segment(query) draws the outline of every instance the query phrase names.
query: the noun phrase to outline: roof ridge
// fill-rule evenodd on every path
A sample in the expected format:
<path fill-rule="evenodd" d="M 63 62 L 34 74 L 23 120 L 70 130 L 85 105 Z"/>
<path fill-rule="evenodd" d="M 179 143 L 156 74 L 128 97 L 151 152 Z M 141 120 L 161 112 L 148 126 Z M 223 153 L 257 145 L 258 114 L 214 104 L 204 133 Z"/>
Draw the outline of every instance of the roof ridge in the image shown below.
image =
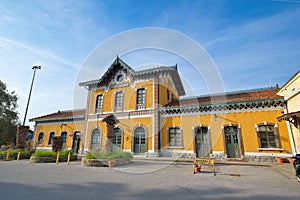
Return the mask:
<path fill-rule="evenodd" d="M 274 90 L 279 89 L 275 86 L 271 86 L 269 87 L 265 87 L 249 89 L 240 90 L 232 91 L 228 91 L 223 93 L 219 92 L 221 93 L 204 94 L 203 95 L 187 96 L 179 97 L 179 100 L 183 100 L 187 99 L 198 98 L 209 97 L 220 96 L 234 94 L 238 94 L 248 92 L 264 91 L 269 90 Z"/>
<path fill-rule="evenodd" d="M 161 65 L 163 66 L 151 67 L 139 70 L 136 70 L 135 73 L 141 73 L 146 71 L 150 71 L 158 69 L 175 69 L 176 71 L 176 66 L 170 65 L 172 66 L 165 66 Z"/>

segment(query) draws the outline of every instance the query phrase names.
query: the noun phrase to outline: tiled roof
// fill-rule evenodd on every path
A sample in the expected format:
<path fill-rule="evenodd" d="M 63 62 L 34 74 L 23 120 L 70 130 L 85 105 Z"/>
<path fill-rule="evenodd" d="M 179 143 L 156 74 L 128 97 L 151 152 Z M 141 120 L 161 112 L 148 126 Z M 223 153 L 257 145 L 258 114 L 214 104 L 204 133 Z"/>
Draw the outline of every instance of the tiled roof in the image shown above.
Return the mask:
<path fill-rule="evenodd" d="M 225 93 L 224 95 L 220 94 L 216 95 L 211 95 L 196 97 L 188 97 L 170 102 L 163 107 L 169 107 L 188 106 L 199 105 L 216 104 L 233 103 L 244 102 L 248 102 L 262 100 L 282 99 L 283 98 L 277 95 L 278 89 L 276 88 L 269 88 L 267 89 L 261 89 L 245 91 L 235 92 Z"/>
<path fill-rule="evenodd" d="M 29 121 L 31 122 L 33 121 L 37 122 L 54 121 L 68 120 L 83 119 L 85 118 L 85 109 L 77 109 L 79 110 L 74 110 L 60 111 L 53 113 L 38 117 L 30 119 Z"/>
<path fill-rule="evenodd" d="M 121 69 L 125 70 L 133 79 L 136 79 L 147 76 L 154 76 L 160 73 L 165 72 L 170 73 L 175 83 L 174 83 L 177 89 L 179 96 L 185 95 L 185 91 L 180 77 L 178 73 L 177 66 L 178 65 L 172 66 L 162 66 L 146 69 L 136 71 L 118 57 L 116 59 L 100 79 L 92 80 L 84 82 L 79 83 L 80 86 L 90 86 L 95 85 L 102 86 L 106 86 L 108 85 L 115 74 L 115 72 Z"/>

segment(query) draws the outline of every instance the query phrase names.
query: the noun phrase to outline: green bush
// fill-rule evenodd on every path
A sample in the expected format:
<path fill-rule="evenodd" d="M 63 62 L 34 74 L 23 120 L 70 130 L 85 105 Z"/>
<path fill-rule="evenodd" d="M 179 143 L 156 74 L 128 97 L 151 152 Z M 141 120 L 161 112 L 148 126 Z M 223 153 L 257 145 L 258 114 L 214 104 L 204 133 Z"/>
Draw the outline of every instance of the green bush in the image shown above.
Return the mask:
<path fill-rule="evenodd" d="M 11 155 L 17 155 L 19 151 L 21 154 L 31 154 L 31 152 L 27 150 L 10 150 L 6 151 L 2 151 L 1 150 L 0 155 L 6 155 L 8 151 L 10 154 Z"/>
<path fill-rule="evenodd" d="M 131 153 L 129 152 L 118 151 L 108 152 L 95 151 L 91 151 L 90 153 L 89 151 L 85 157 L 87 159 L 104 159 L 113 160 L 121 158 L 131 158 L 133 157 Z"/>
<path fill-rule="evenodd" d="M 56 154 L 58 153 L 54 152 L 38 151 L 34 153 L 33 156 L 36 157 L 55 157 L 58 155 Z M 61 157 L 68 156 L 68 153 L 71 151 L 64 151 L 60 153 L 60 155 Z M 72 156 L 72 151 L 71 154 Z"/>

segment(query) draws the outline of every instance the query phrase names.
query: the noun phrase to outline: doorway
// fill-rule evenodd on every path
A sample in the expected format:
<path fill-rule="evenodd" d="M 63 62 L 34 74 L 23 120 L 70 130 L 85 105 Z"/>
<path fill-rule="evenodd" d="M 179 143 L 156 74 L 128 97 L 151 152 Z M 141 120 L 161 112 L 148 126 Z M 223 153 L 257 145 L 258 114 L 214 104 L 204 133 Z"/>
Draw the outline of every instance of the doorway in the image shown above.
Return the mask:
<path fill-rule="evenodd" d="M 228 158 L 240 158 L 241 154 L 240 156 L 239 144 L 238 127 L 236 126 L 226 126 L 225 128 L 224 126 L 224 131 L 226 147 L 227 155 Z"/>
<path fill-rule="evenodd" d="M 210 152 L 209 141 L 208 132 L 208 128 L 206 127 L 198 127 L 196 128 L 195 129 L 195 142 L 196 152 L 196 156 L 200 158 L 203 157 L 209 157 Z"/>
<path fill-rule="evenodd" d="M 77 153 L 79 152 L 80 144 L 80 137 L 81 133 L 79 131 L 75 131 L 77 132 L 74 132 L 73 139 L 72 147 L 72 151 L 73 153 Z"/>
<path fill-rule="evenodd" d="M 137 127 L 134 132 L 134 153 L 137 154 L 144 154 L 146 150 L 146 138 L 145 129 L 141 127 Z"/>

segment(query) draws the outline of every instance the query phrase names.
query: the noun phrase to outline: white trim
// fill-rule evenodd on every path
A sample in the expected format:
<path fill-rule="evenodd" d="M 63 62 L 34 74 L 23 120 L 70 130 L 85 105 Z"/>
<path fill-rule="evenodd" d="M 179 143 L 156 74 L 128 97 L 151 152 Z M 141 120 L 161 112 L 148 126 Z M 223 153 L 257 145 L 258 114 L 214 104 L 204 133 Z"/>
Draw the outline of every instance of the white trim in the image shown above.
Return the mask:
<path fill-rule="evenodd" d="M 245 156 L 273 156 L 278 157 L 276 156 L 285 157 L 290 157 L 290 155 L 285 153 L 271 153 L 255 152 L 245 152 Z"/>
<path fill-rule="evenodd" d="M 280 148 L 257 148 L 257 150 L 262 151 L 284 151 L 284 149 Z"/>
<path fill-rule="evenodd" d="M 154 111 L 152 116 L 152 150 L 154 150 L 155 146 L 155 133 L 154 126 L 155 124 L 154 125 L 155 117 L 154 119 L 155 113 L 154 114 L 155 110 L 154 109 L 155 105 L 155 90 L 154 92 L 155 88 L 155 80 L 153 77 L 152 80 L 153 78 L 152 83 L 152 108 Z M 163 142 L 160 142 L 161 146 L 162 145 L 161 143 Z M 161 134 L 160 135 L 161 137 Z M 161 150 L 161 147 L 160 148 Z"/>
<path fill-rule="evenodd" d="M 86 141 L 87 137 L 88 125 L 89 118 L 88 118 L 90 111 L 91 100 L 92 98 L 91 99 L 92 94 L 92 90 L 90 90 L 90 94 L 88 96 L 88 101 L 87 99 L 88 105 L 86 105 L 86 111 L 89 111 L 86 113 L 85 120 L 85 130 L 84 137 L 84 141 L 82 141 L 82 144 L 84 144 L 84 149 L 87 145 L 87 139 Z M 72 142 L 72 147 L 73 145 L 73 140 Z"/>
<path fill-rule="evenodd" d="M 286 120 L 286 122 L 285 120 L 287 128 L 290 141 L 290 143 L 292 150 L 292 154 L 295 155 L 296 155 L 298 151 L 296 149 L 295 143 L 292 130 L 290 124 L 290 122 Z M 284 114 L 287 114 L 288 113 L 287 109 L 284 109 Z"/>
<path fill-rule="evenodd" d="M 57 124 L 71 124 L 84 123 L 85 121 L 85 119 L 81 120 L 78 120 L 64 121 L 48 122 L 39 122 L 35 123 L 38 125 L 42 125 Z"/>
<path fill-rule="evenodd" d="M 289 100 L 300 93 L 300 87 L 296 88 L 294 89 L 296 90 L 294 90 L 288 94 L 284 96 L 284 100 L 287 101 Z"/>

